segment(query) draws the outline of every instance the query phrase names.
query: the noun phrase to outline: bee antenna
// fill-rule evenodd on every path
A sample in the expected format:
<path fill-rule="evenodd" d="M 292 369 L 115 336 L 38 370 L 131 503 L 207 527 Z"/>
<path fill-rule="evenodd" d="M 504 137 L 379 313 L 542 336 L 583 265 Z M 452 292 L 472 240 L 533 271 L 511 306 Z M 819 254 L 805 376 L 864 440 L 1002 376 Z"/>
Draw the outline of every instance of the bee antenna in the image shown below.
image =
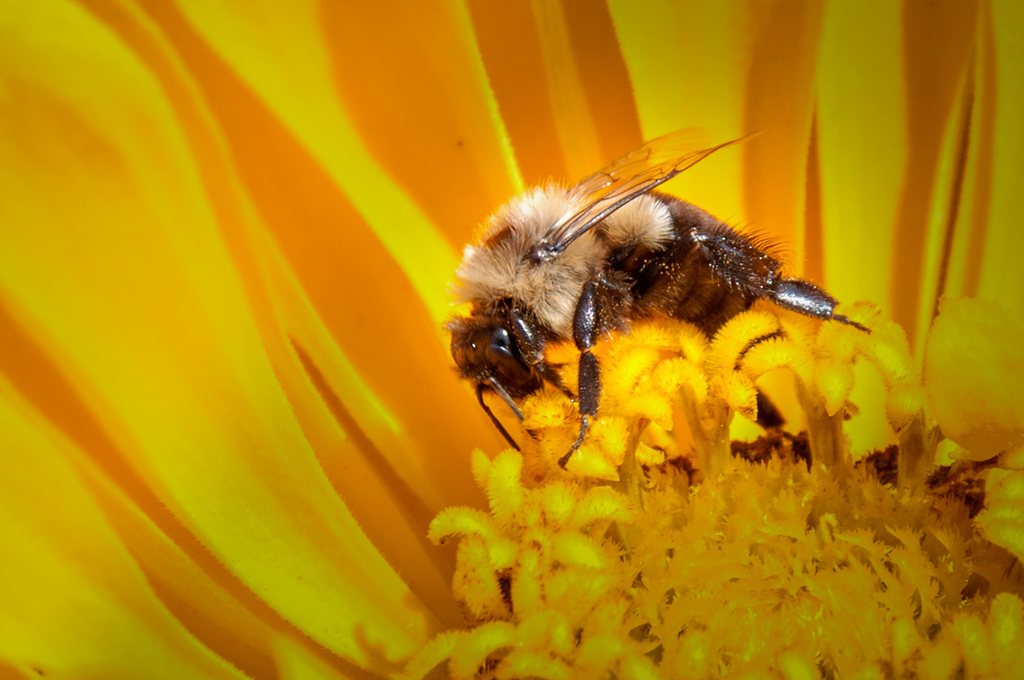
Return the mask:
<path fill-rule="evenodd" d="M 489 386 L 503 398 L 510 406 L 521 421 L 523 417 L 521 410 L 516 406 L 507 393 L 492 377 L 487 383 L 481 382 L 477 383 L 476 392 L 479 404 L 488 416 L 495 427 L 504 438 L 515 450 L 519 451 L 520 447 L 503 426 L 483 399 L 483 391 Z"/>

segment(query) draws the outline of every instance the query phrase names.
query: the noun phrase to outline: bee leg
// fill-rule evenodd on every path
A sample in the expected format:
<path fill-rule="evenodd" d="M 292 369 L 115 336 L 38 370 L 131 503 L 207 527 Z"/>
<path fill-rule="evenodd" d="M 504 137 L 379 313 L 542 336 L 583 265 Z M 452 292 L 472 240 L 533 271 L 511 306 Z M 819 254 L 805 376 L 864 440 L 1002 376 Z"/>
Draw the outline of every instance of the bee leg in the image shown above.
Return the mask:
<path fill-rule="evenodd" d="M 564 385 L 560 376 L 555 369 L 548 364 L 544 354 L 545 344 L 544 339 L 520 313 L 517 309 L 511 308 L 508 313 L 509 325 L 518 351 L 528 365 L 532 366 L 543 379 L 557 387 L 567 396 L 572 398 L 572 394 Z"/>
<path fill-rule="evenodd" d="M 584 284 L 575 312 L 573 322 L 573 336 L 576 347 L 580 351 L 578 379 L 579 387 L 578 399 L 581 425 L 578 437 L 570 449 L 557 463 L 564 469 L 572 455 L 582 444 L 592 419 L 597 413 L 600 401 L 602 388 L 598 358 L 591 351 L 601 333 L 625 329 L 624 320 L 629 318 L 629 311 L 632 301 L 627 276 L 605 272 Z"/>
<path fill-rule="evenodd" d="M 773 282 L 772 289 L 768 297 L 777 305 L 811 317 L 840 322 L 870 333 L 870 329 L 854 321 L 843 315 L 834 314 L 834 309 L 838 303 L 836 299 L 820 288 L 809 282 L 801 280 L 782 277 Z"/>
<path fill-rule="evenodd" d="M 601 386 L 599 366 L 597 358 L 589 349 L 581 350 L 579 373 L 580 386 L 579 397 L 579 407 L 581 418 L 581 427 L 577 438 L 570 449 L 558 462 L 559 466 L 565 469 L 567 462 L 583 442 L 592 417 L 596 415 L 600 399 Z"/>
<path fill-rule="evenodd" d="M 579 409 L 581 417 L 581 425 L 578 437 L 570 449 L 557 463 L 564 469 L 569 459 L 582 443 L 590 424 L 590 419 L 596 415 L 600 401 L 601 389 L 600 371 L 597 357 L 591 352 L 600 331 L 599 322 L 599 294 L 600 280 L 586 282 L 574 315 L 573 328 L 574 341 L 581 353 L 579 360 Z"/>

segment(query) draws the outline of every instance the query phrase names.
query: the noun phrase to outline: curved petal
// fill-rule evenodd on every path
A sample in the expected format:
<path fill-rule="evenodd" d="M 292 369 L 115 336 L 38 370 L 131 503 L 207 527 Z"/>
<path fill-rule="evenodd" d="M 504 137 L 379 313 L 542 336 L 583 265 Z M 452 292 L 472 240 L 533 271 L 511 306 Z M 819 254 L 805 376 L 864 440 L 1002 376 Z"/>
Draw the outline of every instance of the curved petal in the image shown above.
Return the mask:
<path fill-rule="evenodd" d="M 990 229 L 986 237 L 979 295 L 1004 303 L 1019 316 L 1024 316 L 1024 268 L 1019 266 L 1020 253 L 1024 251 L 1024 237 L 1019 226 L 1020 197 L 1024 191 L 1024 129 L 1020 114 L 1024 104 L 1024 12 L 1024 6 L 1011 1 L 994 1 L 992 5 L 992 36 L 996 58 L 994 90 L 996 99 L 994 163 L 992 193 L 989 211 Z"/>
<path fill-rule="evenodd" d="M 331 79 L 320 84 L 333 87 L 359 135 L 378 162 L 427 215 L 433 225 L 456 248 L 460 248 L 476 225 L 510 195 L 522 189 L 514 156 L 482 65 L 467 7 L 455 0 L 427 0 L 413 3 L 355 3 L 319 2 L 319 21 L 331 68 Z M 335 134 L 332 129 L 317 131 L 317 137 Z M 289 17 L 295 12 L 293 3 L 286 6 Z"/>
<path fill-rule="evenodd" d="M 744 132 L 744 81 L 746 74 L 749 33 L 745 21 L 750 3 L 722 3 L 691 0 L 684 2 L 663 1 L 639 4 L 621 0 L 608 2 L 633 86 L 644 138 L 650 139 L 682 128 L 701 128 L 707 131 L 709 145 L 740 137 Z M 671 183 L 665 188 L 730 223 L 746 223 L 747 215 L 741 201 L 741 152 L 730 150 L 715 155 Z"/>
<path fill-rule="evenodd" d="M 312 41 L 307 38 L 331 30 L 313 1 L 283 5 L 251 3 L 241 6 L 225 3 L 183 3 L 180 9 L 193 29 L 222 56 L 298 138 L 317 159 L 391 255 L 396 259 L 437 322 L 448 314 L 443 292 L 456 263 L 453 243 L 446 243 L 420 208 L 393 183 L 362 142 L 353 118 L 333 88 L 336 69 L 328 50 L 332 40 Z M 490 143 L 477 151 L 484 156 L 493 148 L 492 158 L 500 159 L 501 148 L 492 135 Z M 502 186 L 492 193 L 501 197 L 511 189 L 497 178 L 491 181 Z M 172 35 L 183 26 L 169 26 Z M 487 125 L 476 125 L 482 135 Z M 473 213 L 490 211 L 486 205 Z M 231 138 L 236 143 L 245 143 L 238 137 Z M 415 13 L 407 20 L 416 21 Z"/>
<path fill-rule="evenodd" d="M 167 95 L 188 142 L 220 228 L 243 281 L 268 357 L 306 437 L 333 485 L 366 532 L 390 562 L 400 566 L 411 588 L 426 601 L 434 613 L 450 623 L 459 616 L 444 584 L 452 566 L 426 543 L 426 527 L 444 497 L 423 480 L 423 470 L 407 463 L 398 475 L 387 463 L 379 451 L 402 452 L 410 447 L 395 416 L 381 401 L 330 336 L 282 254 L 239 187 L 234 167 L 225 156 L 224 144 L 201 98 L 169 45 L 143 13 L 103 5 L 92 10 L 125 41 L 156 78 Z M 329 360 L 318 366 L 312 355 Z"/>
<path fill-rule="evenodd" d="M 5 554 L 0 572 L 0 658 L 26 672 L 44 676 L 74 675 L 87 668 L 102 677 L 242 678 L 246 676 L 212 652 L 188 632 L 162 604 L 78 476 L 61 454 L 61 444 L 46 433 L 48 427 L 14 400 L 7 384 L 0 386 L 0 447 L 6 453 L 0 457 L 0 528 Z"/>
<path fill-rule="evenodd" d="M 902 76 L 906 93 L 905 119 L 907 156 L 893 242 L 893 269 L 889 301 L 892 317 L 906 330 L 912 347 L 923 348 L 923 336 L 932 313 L 935 261 L 941 241 L 950 188 L 949 166 L 956 162 L 955 144 L 945 140 L 953 138 L 960 98 L 975 49 L 979 2 L 947 1 L 932 3 L 904 3 L 902 10 Z"/>
<path fill-rule="evenodd" d="M 642 142 L 631 85 L 607 5 L 579 0 L 556 2 L 510 3 L 468 3 L 483 62 L 517 158 L 528 186 L 552 180 L 575 181 Z"/>
<path fill-rule="evenodd" d="M 158 26 L 168 35 L 218 121 L 255 207 L 277 245 L 258 242 L 259 249 L 280 249 L 319 319 L 307 318 L 284 329 L 306 353 L 362 428 L 380 457 L 411 488 L 422 489 L 432 513 L 445 503 L 469 503 L 471 484 L 461 457 L 437 453 L 467 451 L 481 442 L 500 442 L 484 415 L 473 408 L 471 393 L 450 369 L 451 361 L 439 321 L 451 313 L 444 289 L 454 270 L 455 254 L 422 213 L 372 158 L 332 87 L 327 48 L 302 37 L 320 27 L 310 5 L 275 20 L 273 6 L 190 5 L 186 16 L 165 2 L 148 8 Z M 329 332 L 329 343 L 311 330 L 322 325 Z M 334 344 L 344 353 L 341 364 Z"/>
<path fill-rule="evenodd" d="M 905 109 L 901 73 L 899 5 L 892 3 L 828 3 L 825 16 L 817 82 L 818 92 L 818 134 L 824 259 L 823 282 L 839 300 L 885 300 L 888 296 L 892 257 L 890 242 L 895 224 L 905 153 L 905 131 L 898 113 Z M 862 35 L 872 35 L 872 49 L 864 49 Z M 865 276 L 864 262 L 872 262 L 871 276 Z"/>
<path fill-rule="evenodd" d="M 88 488 L 115 533 L 141 569 L 157 596 L 189 631 L 222 658 L 253 677 L 272 677 L 274 665 L 273 647 L 281 637 L 303 640 L 307 637 L 265 603 L 207 551 L 124 462 L 91 414 L 53 365 L 18 328 L 7 311 L 0 309 L 0 370 L 24 400 L 44 410 L 52 420 L 52 429 L 27 411 L 28 405 L 19 407 L 33 427 L 51 441 L 60 442 L 58 449 Z M 409 553 L 414 552 L 414 541 L 403 546 L 403 563 L 424 570 Z M 397 522 L 384 535 L 405 537 L 409 530 Z M 423 576 L 415 573 L 410 581 L 414 588 Z M 338 658 L 330 659 L 336 665 L 344 663 Z M 444 611 L 444 607 L 431 606 L 436 611 Z M 73 436 L 74 445 L 65 440 Z"/>
<path fill-rule="evenodd" d="M 321 644 L 360 664 L 377 664 L 407 655 L 435 622 L 370 543 L 331 488 L 297 423 L 274 375 L 186 146 L 162 95 L 129 52 L 89 16 L 72 5 L 49 3 L 7 15 L 0 56 L 5 92 L 0 139 L 0 181 L 7 195 L 0 209 L 8 237 L 0 256 L 0 289 L 34 339 L 68 376 L 126 461 L 186 527 L 260 597 Z M 98 75 L 86 81 L 76 75 L 82 70 Z"/>
<path fill-rule="evenodd" d="M 745 83 L 744 130 L 762 132 L 744 146 L 743 184 L 744 200 L 752 229 L 785 244 L 786 262 L 794 273 L 802 274 L 807 264 L 805 254 L 805 216 L 809 147 L 817 92 L 816 65 L 825 9 L 814 1 L 797 5 L 782 0 L 778 2 L 758 2 L 750 6 L 747 24 L 750 28 L 748 64 Z"/>
<path fill-rule="evenodd" d="M 277 664 L 278 677 L 282 680 L 347 680 L 354 676 L 332 668 L 320 660 L 305 647 L 292 640 L 282 639 L 275 646 L 275 657 Z"/>

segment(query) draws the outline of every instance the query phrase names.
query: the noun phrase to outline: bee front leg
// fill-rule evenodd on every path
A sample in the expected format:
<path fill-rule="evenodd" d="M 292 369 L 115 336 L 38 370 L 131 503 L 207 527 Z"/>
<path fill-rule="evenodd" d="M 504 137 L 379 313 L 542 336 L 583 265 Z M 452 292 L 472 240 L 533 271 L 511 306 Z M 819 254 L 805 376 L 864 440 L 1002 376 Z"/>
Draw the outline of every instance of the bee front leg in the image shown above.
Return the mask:
<path fill-rule="evenodd" d="M 545 342 L 543 337 L 517 309 L 511 308 L 508 313 L 509 325 L 518 350 L 526 363 L 533 367 L 542 378 L 556 387 L 571 398 L 572 394 L 564 385 L 560 376 L 555 368 L 548 364 L 544 353 L 545 347 Z"/>

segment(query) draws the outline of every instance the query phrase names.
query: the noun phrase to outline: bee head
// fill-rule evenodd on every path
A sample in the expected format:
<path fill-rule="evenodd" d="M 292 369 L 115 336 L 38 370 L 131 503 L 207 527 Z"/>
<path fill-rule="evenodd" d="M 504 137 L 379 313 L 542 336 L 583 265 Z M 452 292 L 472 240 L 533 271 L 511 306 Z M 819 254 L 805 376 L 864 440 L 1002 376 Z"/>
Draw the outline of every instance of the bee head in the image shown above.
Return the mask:
<path fill-rule="evenodd" d="M 453 319 L 446 326 L 452 333 L 451 348 L 452 356 L 462 376 L 494 391 L 503 397 L 521 398 L 541 388 L 542 381 L 535 369 L 526 362 L 517 346 L 506 315 L 499 313 L 476 314 L 466 317 Z"/>
<path fill-rule="evenodd" d="M 483 398 L 484 391 L 489 389 L 501 397 L 519 420 L 523 421 L 523 414 L 513 399 L 524 397 L 542 387 L 542 379 L 533 366 L 526 361 L 516 344 L 507 313 L 496 312 L 478 313 L 465 317 L 452 319 L 446 326 L 452 335 L 451 348 L 453 358 L 461 375 L 475 383 L 478 402 L 498 430 L 511 446 L 518 450 L 518 445 L 491 410 Z"/>

